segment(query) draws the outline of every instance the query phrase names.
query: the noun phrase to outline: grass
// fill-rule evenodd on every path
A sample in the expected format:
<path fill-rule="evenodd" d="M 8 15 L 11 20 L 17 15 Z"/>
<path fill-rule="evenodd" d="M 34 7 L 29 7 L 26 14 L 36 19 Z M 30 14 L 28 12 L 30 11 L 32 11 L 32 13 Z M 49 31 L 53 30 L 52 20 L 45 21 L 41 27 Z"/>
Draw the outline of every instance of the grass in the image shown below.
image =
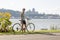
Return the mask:
<path fill-rule="evenodd" d="M 33 32 L 24 32 L 26 33 L 18 32 L 13 33 L 15 32 L 0 32 L 0 35 L 16 35 L 27 34 L 45 34 L 56 33 L 60 33 L 60 30 L 37 30 Z"/>
<path fill-rule="evenodd" d="M 60 33 L 60 30 L 38 30 L 34 32 L 43 32 L 54 33 Z"/>

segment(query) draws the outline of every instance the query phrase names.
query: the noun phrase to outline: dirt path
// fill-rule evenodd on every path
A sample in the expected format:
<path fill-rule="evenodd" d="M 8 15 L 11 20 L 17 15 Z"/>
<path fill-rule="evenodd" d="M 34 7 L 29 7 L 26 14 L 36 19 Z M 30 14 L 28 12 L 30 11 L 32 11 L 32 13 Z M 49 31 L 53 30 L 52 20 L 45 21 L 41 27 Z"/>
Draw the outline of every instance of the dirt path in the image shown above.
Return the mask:
<path fill-rule="evenodd" d="M 21 35 L 0 35 L 0 40 L 60 40 L 60 33 L 55 33 L 52 35 L 40 34 L 33 34 Z"/>

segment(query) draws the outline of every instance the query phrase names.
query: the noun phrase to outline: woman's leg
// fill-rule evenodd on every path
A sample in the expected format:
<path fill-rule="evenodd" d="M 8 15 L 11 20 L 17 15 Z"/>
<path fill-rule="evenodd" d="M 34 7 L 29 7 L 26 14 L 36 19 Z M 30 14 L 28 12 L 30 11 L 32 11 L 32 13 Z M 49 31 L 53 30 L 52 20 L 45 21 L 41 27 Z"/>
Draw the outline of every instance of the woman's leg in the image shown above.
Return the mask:
<path fill-rule="evenodd" d="M 26 21 L 24 20 L 22 20 L 22 32 L 25 32 L 26 28 Z"/>
<path fill-rule="evenodd" d="M 23 24 L 23 29 L 25 33 L 26 31 L 25 32 L 26 29 L 26 24 Z"/>
<path fill-rule="evenodd" d="M 23 23 L 22 25 L 22 29 L 21 29 L 23 33 Z"/>

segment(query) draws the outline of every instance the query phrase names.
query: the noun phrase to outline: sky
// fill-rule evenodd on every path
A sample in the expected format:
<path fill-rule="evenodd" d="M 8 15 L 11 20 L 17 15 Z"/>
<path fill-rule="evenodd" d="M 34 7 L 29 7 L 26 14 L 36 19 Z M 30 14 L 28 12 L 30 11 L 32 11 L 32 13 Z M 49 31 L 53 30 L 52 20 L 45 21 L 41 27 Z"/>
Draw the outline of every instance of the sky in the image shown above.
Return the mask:
<path fill-rule="evenodd" d="M 59 14 L 60 12 L 60 0 L 0 0 L 0 9 L 4 8 L 5 9 L 9 9 L 18 11 L 22 11 L 22 8 L 25 8 L 26 10 L 26 11 L 30 9 L 31 11 L 33 7 L 34 8 L 36 8 L 34 9 L 40 13 L 46 12 L 44 13 L 49 14 Z"/>

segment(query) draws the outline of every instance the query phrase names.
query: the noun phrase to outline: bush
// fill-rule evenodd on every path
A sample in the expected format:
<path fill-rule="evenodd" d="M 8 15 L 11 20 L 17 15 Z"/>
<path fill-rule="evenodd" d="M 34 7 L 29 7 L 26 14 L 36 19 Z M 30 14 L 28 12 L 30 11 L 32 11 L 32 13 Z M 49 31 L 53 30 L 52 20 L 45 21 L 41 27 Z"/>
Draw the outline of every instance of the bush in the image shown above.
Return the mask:
<path fill-rule="evenodd" d="M 52 30 L 57 30 L 57 26 L 55 25 L 53 25 L 49 28 Z"/>
<path fill-rule="evenodd" d="M 11 14 L 7 12 L 3 13 L 4 12 L 1 13 L 0 11 L 0 17 L 1 15 L 0 22 L 0 31 L 3 32 L 8 32 L 10 30 L 9 27 L 12 23 L 11 22 L 9 19 L 10 19 L 11 15 Z"/>

